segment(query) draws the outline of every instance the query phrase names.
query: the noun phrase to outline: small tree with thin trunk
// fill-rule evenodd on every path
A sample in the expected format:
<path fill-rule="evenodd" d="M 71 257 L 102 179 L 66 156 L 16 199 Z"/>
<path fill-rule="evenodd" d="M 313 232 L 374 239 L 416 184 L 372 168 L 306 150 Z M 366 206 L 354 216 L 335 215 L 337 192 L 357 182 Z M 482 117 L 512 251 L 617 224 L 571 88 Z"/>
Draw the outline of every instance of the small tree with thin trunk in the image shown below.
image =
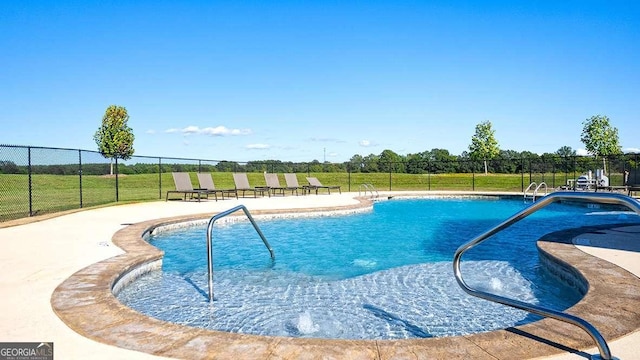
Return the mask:
<path fill-rule="evenodd" d="M 607 173 L 606 168 L 606 156 L 621 154 L 621 146 L 619 145 L 618 130 L 617 128 L 611 126 L 609 118 L 607 116 L 595 115 L 583 122 L 583 128 L 581 136 L 581 140 L 590 154 L 594 155 L 596 159 L 600 156 L 602 156 L 604 173 Z"/>
<path fill-rule="evenodd" d="M 500 152 L 497 140 L 496 140 L 494 135 L 495 131 L 492 129 L 492 125 L 490 121 L 484 121 L 484 122 L 477 124 L 475 129 L 475 133 L 472 137 L 472 141 L 469 146 L 470 156 L 472 159 L 484 161 L 484 171 L 486 176 L 488 172 L 487 160 L 490 160 L 496 157 Z"/>
<path fill-rule="evenodd" d="M 107 108 L 102 119 L 101 125 L 94 135 L 94 139 L 98 147 L 98 151 L 106 158 L 110 158 L 110 174 L 113 175 L 113 161 L 118 158 L 125 160 L 130 159 L 134 152 L 133 144 L 134 138 L 132 130 L 128 125 L 129 117 L 126 108 L 120 106 L 112 105 Z"/>

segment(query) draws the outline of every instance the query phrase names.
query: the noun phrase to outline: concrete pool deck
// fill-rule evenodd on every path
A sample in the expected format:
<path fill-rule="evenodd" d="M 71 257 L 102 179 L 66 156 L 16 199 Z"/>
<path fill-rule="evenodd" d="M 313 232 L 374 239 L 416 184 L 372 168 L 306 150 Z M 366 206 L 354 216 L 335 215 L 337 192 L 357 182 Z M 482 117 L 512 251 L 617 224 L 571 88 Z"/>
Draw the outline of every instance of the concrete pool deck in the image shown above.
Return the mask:
<path fill-rule="evenodd" d="M 360 206 L 353 193 L 326 195 L 296 196 L 199 202 L 165 201 L 114 206 L 75 212 L 38 221 L 30 219 L 0 224 L 0 261 L 4 270 L 0 273 L 0 335 L 0 342 L 53 342 L 55 359 L 146 359 L 163 358 L 142 351 L 147 351 L 172 356 L 166 358 L 194 358 L 176 347 L 170 346 L 172 342 L 188 342 L 198 336 L 177 339 L 175 334 L 166 334 L 166 346 L 160 351 L 153 351 L 159 347 L 141 348 L 137 351 L 118 347 L 118 342 L 105 340 L 97 341 L 81 335 L 58 317 L 52 308 L 52 295 L 58 286 L 79 271 L 99 262 L 123 255 L 124 251 L 112 242 L 113 235 L 135 224 L 157 219 L 204 214 L 212 214 L 243 204 L 252 211 L 331 209 Z M 339 347 L 332 353 L 322 353 L 324 340 L 309 340 L 307 349 L 316 349 L 320 352 L 295 352 L 296 342 L 281 338 L 266 344 L 266 356 L 260 355 L 258 347 L 252 347 L 246 340 L 254 340 L 259 337 L 232 335 L 226 338 L 211 339 L 210 331 L 193 330 L 210 343 L 230 343 L 236 341 L 236 353 L 214 352 L 200 353 L 201 358 L 240 359 L 249 358 L 321 358 L 325 355 L 331 358 L 404 359 L 427 358 L 454 358 L 440 350 L 430 349 L 431 345 L 447 343 L 444 350 L 455 350 L 456 341 L 475 344 L 475 353 L 461 352 L 459 358 L 507 359 L 516 358 L 585 359 L 585 353 L 596 354 L 597 350 L 592 345 L 580 350 L 571 349 L 570 345 L 576 337 L 593 345 L 581 330 L 546 318 L 543 322 L 551 324 L 561 333 L 568 328 L 573 336 L 535 339 L 535 331 L 524 337 L 516 331 L 496 333 L 492 336 L 446 338 L 429 342 L 413 341 L 347 342 L 353 344 L 367 343 L 360 347 L 363 351 L 350 353 L 348 347 Z M 640 226 L 627 231 L 594 233 L 576 236 L 577 247 L 571 245 L 575 252 L 590 254 L 625 269 L 637 288 L 640 274 Z M 606 295 L 619 300 L 614 302 L 629 319 L 625 333 L 629 334 L 613 340 L 607 338 L 613 355 L 621 359 L 635 359 L 640 353 L 640 309 L 640 293 L 624 291 Z M 509 353 L 503 356 L 488 351 L 482 341 L 493 339 L 493 343 L 508 343 L 514 337 L 524 339 L 520 354 Z M 90 324 L 106 314 L 78 311 L 78 323 Z M 585 309 L 592 312 L 616 312 L 606 304 L 605 309 Z M 113 324 L 101 332 L 118 332 L 118 327 Z M 105 316 L 116 318 L 124 314 L 116 310 Z M 381 192 L 381 196 L 404 194 Z M 598 270 L 607 265 L 602 262 L 595 266 Z M 423 192 L 423 196 L 437 194 L 433 192 Z M 559 353 L 548 357 L 549 350 Z M 99 334 L 92 334 L 91 338 L 100 338 Z M 593 261 L 588 257 L 583 261 Z"/>

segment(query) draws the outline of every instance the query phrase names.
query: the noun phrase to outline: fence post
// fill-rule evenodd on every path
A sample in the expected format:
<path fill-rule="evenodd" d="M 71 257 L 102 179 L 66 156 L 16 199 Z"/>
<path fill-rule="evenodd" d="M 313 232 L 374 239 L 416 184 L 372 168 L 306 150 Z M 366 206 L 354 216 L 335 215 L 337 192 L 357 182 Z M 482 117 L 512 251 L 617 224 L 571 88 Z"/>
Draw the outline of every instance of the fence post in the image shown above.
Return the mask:
<path fill-rule="evenodd" d="M 79 171 L 78 169 L 79 177 L 79 192 L 80 204 L 80 208 L 83 208 L 83 197 L 82 178 L 82 159 L 81 155 L 82 151 L 80 150 L 78 150 L 79 160 Z"/>
<path fill-rule="evenodd" d="M 348 177 L 348 190 L 350 193 L 351 189 L 351 168 L 350 164 L 347 165 Z"/>
<path fill-rule="evenodd" d="M 471 165 L 472 173 L 472 191 L 475 191 L 475 162 L 472 161 Z"/>
<path fill-rule="evenodd" d="M 29 208 L 29 216 L 33 216 L 33 210 L 32 183 L 32 173 L 31 154 L 31 146 L 27 147 L 28 153 L 28 186 Z"/>
<path fill-rule="evenodd" d="M 573 185 L 573 190 L 576 191 L 576 183 L 577 185 L 576 179 L 577 181 L 576 172 L 576 156 L 573 156 L 573 176 L 574 180 Z"/>
<path fill-rule="evenodd" d="M 158 160 L 159 160 L 158 162 L 159 168 L 158 166 L 159 178 L 159 199 L 162 199 L 162 168 L 161 157 L 159 157 Z"/>
<path fill-rule="evenodd" d="M 118 159 L 116 156 L 115 161 L 115 193 L 116 197 L 115 201 L 118 202 L 119 200 L 119 192 L 118 173 Z"/>
<path fill-rule="evenodd" d="M 392 189 L 392 174 L 391 163 L 389 163 L 389 191 L 393 190 Z"/>
<path fill-rule="evenodd" d="M 428 180 L 428 189 L 430 192 L 431 188 L 431 162 L 429 161 L 427 162 Z"/>
<path fill-rule="evenodd" d="M 521 168 L 521 192 L 524 192 L 524 158 L 520 158 L 521 162 L 520 166 Z"/>

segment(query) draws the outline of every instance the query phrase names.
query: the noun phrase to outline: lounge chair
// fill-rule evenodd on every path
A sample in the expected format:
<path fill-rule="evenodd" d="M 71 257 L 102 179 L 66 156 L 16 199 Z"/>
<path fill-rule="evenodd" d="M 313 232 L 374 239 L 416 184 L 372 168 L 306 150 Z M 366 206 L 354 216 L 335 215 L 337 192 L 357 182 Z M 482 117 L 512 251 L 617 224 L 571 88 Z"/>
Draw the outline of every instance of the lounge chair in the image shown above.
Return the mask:
<path fill-rule="evenodd" d="M 245 192 L 249 191 L 254 193 L 255 198 L 259 193 L 262 197 L 266 193 L 270 198 L 270 192 L 268 187 L 250 187 L 248 179 L 246 173 L 234 173 L 233 175 L 235 186 L 236 191 L 242 192 L 242 197 L 245 197 Z"/>
<path fill-rule="evenodd" d="M 304 194 L 305 196 L 308 191 L 308 186 L 301 186 L 299 185 L 297 177 L 295 173 L 285 173 L 286 189 L 292 191 L 292 195 L 295 190 L 296 195 L 298 195 L 298 191 L 299 189 L 303 191 L 303 196 Z"/>
<path fill-rule="evenodd" d="M 216 201 L 218 193 L 222 195 L 223 201 L 226 194 L 228 197 L 235 196 L 236 200 L 238 198 L 238 194 L 236 189 L 216 189 L 212 177 L 210 173 L 197 173 L 199 184 L 200 189 L 205 189 L 208 193 L 212 193 L 216 195 Z"/>
<path fill-rule="evenodd" d="M 279 182 L 279 180 L 277 174 L 273 173 L 264 173 L 264 175 L 267 186 L 273 195 L 277 193 L 281 194 L 282 196 L 286 195 L 284 193 L 286 189 L 286 188 L 281 186 Z"/>
<path fill-rule="evenodd" d="M 173 172 L 172 174 L 175 186 L 175 190 L 171 190 L 167 191 L 165 201 L 168 201 L 168 197 L 170 193 L 182 193 L 184 196 L 183 200 L 187 200 L 187 195 L 190 195 L 190 199 L 193 199 L 196 194 L 199 203 L 201 199 L 204 196 L 208 198 L 209 193 L 205 190 L 201 189 L 194 189 L 193 187 L 188 173 L 182 172 Z M 217 202 L 217 195 L 216 200 Z"/>
<path fill-rule="evenodd" d="M 313 177 L 306 177 L 306 178 L 309 183 L 309 193 L 311 190 L 315 190 L 317 196 L 319 188 L 320 189 L 327 189 L 328 193 L 329 195 L 332 189 L 338 189 L 341 194 L 340 186 L 326 186 L 320 183 L 320 182 L 317 178 Z"/>

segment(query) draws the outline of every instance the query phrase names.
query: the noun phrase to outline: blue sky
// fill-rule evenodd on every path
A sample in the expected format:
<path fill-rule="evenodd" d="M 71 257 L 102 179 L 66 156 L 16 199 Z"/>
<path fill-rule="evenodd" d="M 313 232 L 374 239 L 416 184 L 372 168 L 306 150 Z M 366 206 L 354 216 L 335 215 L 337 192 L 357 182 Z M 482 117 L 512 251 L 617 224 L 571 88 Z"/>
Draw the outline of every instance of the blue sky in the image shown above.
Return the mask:
<path fill-rule="evenodd" d="M 468 148 L 477 123 L 490 120 L 501 149 L 541 153 L 554 152 L 563 145 L 582 150 L 580 135 L 583 121 L 593 115 L 607 115 L 618 130 L 624 150 L 640 151 L 640 0 L 578 1 L 233 1 L 23 1 L 4 1 L 0 6 L 0 132 L 0 143 L 97 150 L 93 137 L 106 108 L 113 103 L 127 108 L 135 138 L 136 155 L 183 157 L 222 160 L 345 161 L 354 155 L 380 154 L 386 148 L 403 155 L 441 147 L 457 155 Z"/>

